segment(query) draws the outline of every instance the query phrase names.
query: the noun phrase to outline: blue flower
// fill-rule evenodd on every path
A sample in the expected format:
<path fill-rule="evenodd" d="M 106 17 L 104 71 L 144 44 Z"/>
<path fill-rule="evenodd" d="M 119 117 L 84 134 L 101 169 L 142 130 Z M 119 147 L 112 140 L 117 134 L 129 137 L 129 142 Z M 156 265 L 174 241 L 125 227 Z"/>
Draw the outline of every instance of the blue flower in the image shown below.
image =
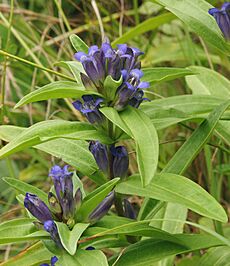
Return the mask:
<path fill-rule="evenodd" d="M 55 266 L 55 265 L 58 260 L 59 259 L 55 256 L 54 255 L 51 259 L 51 264 L 50 265 L 46 263 L 39 265 L 42 266 Z"/>
<path fill-rule="evenodd" d="M 213 16 L 215 19 L 224 36 L 227 40 L 230 40 L 230 3 L 228 2 L 227 2 L 223 4 L 221 9 L 213 8 L 209 9 L 209 14 Z"/>
<path fill-rule="evenodd" d="M 73 106 L 85 116 L 91 124 L 101 124 L 104 120 L 104 118 L 102 114 L 99 110 L 100 106 L 100 103 L 104 100 L 100 98 L 94 99 L 94 97 L 90 95 L 84 95 L 83 97 L 82 95 L 83 103 L 79 100 L 73 102 Z"/>
<path fill-rule="evenodd" d="M 44 222 L 44 227 L 45 231 L 47 231 L 50 235 L 53 241 L 60 247 L 62 247 L 62 246 L 58 232 L 57 227 L 53 220 L 48 220 Z"/>
<path fill-rule="evenodd" d="M 55 166 L 51 168 L 49 175 L 50 176 L 51 176 L 54 183 L 54 187 L 56 192 L 57 197 L 62 208 L 63 215 L 63 219 L 66 220 L 73 218 L 75 209 L 75 207 L 73 195 L 73 184 L 72 177 L 73 173 L 68 171 L 68 167 L 67 165 L 62 168 L 59 166 L 55 165 Z"/>
<path fill-rule="evenodd" d="M 98 141 L 91 141 L 89 145 L 89 149 L 93 155 L 99 168 L 104 174 L 108 175 L 109 171 L 109 162 L 107 146 L 106 145 L 101 143 Z"/>
<path fill-rule="evenodd" d="M 119 111 L 123 110 L 127 105 L 131 105 L 134 107 L 138 108 L 141 103 L 145 98 L 143 98 L 144 93 L 142 89 L 145 89 L 149 87 L 149 83 L 140 81 L 143 75 L 142 71 L 138 69 L 132 69 L 129 74 L 127 70 L 123 70 L 122 73 L 123 79 L 125 82 L 118 88 L 117 97 L 114 107 Z"/>
<path fill-rule="evenodd" d="M 27 193 L 26 194 L 24 201 L 24 205 L 34 217 L 36 217 L 39 221 L 43 223 L 47 220 L 51 220 L 52 219 L 52 215 L 48 207 L 40 198 L 33 194 Z"/>
<path fill-rule="evenodd" d="M 113 191 L 111 191 L 106 197 L 91 213 L 88 218 L 88 221 L 92 223 L 93 222 L 95 222 L 99 220 L 108 213 L 108 212 L 112 205 L 114 201 L 115 196 L 115 192 Z"/>
<path fill-rule="evenodd" d="M 119 177 L 124 178 L 127 174 L 129 163 L 129 158 L 128 153 L 125 147 L 124 146 L 120 146 L 114 147 L 116 146 L 111 146 L 110 150 L 112 154 L 113 163 L 112 167 L 113 171 L 113 177 Z"/>

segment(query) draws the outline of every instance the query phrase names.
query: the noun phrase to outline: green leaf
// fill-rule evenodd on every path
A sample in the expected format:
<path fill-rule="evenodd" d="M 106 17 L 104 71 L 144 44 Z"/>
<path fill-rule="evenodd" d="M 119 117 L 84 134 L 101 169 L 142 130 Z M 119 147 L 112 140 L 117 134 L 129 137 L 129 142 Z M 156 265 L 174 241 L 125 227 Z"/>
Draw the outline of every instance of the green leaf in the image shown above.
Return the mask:
<path fill-rule="evenodd" d="M 104 108 L 100 108 L 100 110 L 110 121 L 124 131 L 127 135 L 132 136 L 132 134 L 130 130 L 121 118 L 117 110 L 112 107 L 102 107 Z"/>
<path fill-rule="evenodd" d="M 193 71 L 195 71 L 200 74 L 186 77 L 186 81 L 188 85 L 192 91 L 193 94 L 200 95 L 211 95 L 222 98 L 227 99 L 225 98 L 230 97 L 230 81 L 222 75 L 215 71 L 204 67 L 202 67 L 193 66 L 188 68 L 192 70 Z"/>
<path fill-rule="evenodd" d="M 28 192 L 34 194 L 35 194 L 42 200 L 46 203 L 48 204 L 48 195 L 44 192 L 38 188 L 24 182 L 20 180 L 14 178 L 8 177 L 4 177 L 3 180 L 9 185 L 25 195 Z"/>
<path fill-rule="evenodd" d="M 216 107 L 209 115 L 193 133 L 190 137 L 180 148 L 173 157 L 168 163 L 163 170 L 163 172 L 178 173 L 182 174 L 187 168 L 206 143 L 211 135 L 218 121 L 221 117 L 230 104 L 230 100 Z"/>
<path fill-rule="evenodd" d="M 194 1 L 186 0 L 181 1 L 175 0 L 156 0 L 156 2 L 166 7 L 166 9 L 173 13 L 179 18 L 193 31 L 202 37 L 206 41 L 216 48 L 222 53 L 229 54 L 230 50 L 229 46 L 225 40 L 215 20 L 208 12 L 208 10 L 213 7 L 207 2 L 203 0 L 192 0 Z"/>
<path fill-rule="evenodd" d="M 121 75 L 119 80 L 115 80 L 111 77 L 113 76 L 108 75 L 105 80 L 104 83 L 104 89 L 106 93 L 106 96 L 108 101 L 112 101 L 114 100 L 117 89 L 121 84 L 123 80 L 123 79 L 122 75 Z"/>
<path fill-rule="evenodd" d="M 143 79 L 143 80 L 148 82 L 152 85 L 156 83 L 158 83 L 176 79 L 182 77 L 189 75 L 194 75 L 196 72 L 187 68 L 181 68 L 163 67 L 157 67 L 153 68 L 143 68 L 142 70 L 144 74 Z"/>
<path fill-rule="evenodd" d="M 134 27 L 125 33 L 120 37 L 112 42 L 112 43 L 113 48 L 116 44 L 122 43 L 125 43 L 134 38 L 144 33 L 155 29 L 163 25 L 161 24 L 167 23 L 175 19 L 175 16 L 174 15 L 169 13 L 165 13 L 165 14 L 160 15 L 146 20 L 138 25 L 139 26 Z"/>
<path fill-rule="evenodd" d="M 223 243 L 215 238 L 210 236 L 202 235 L 190 235 L 182 234 L 184 235 L 177 235 L 181 240 L 182 245 L 171 242 L 165 240 L 161 240 L 149 239 L 141 241 L 128 247 L 121 256 L 116 263 L 116 266 L 139 266 L 154 265 L 154 263 L 162 259 L 172 255 L 182 254 L 196 250 L 207 248 L 218 245 L 223 245 Z"/>
<path fill-rule="evenodd" d="M 77 83 L 81 84 L 83 87 L 82 82 L 80 77 L 80 73 L 85 73 L 84 69 L 81 63 L 77 61 L 61 61 L 53 65 L 65 68 L 71 72 L 75 79 Z"/>
<path fill-rule="evenodd" d="M 54 255 L 48 251 L 41 242 L 39 242 L 35 244 L 22 251 L 22 252 L 6 261 L 1 265 L 8 266 L 26 266 L 39 265 L 45 262 L 50 262 L 50 258 Z"/>
<path fill-rule="evenodd" d="M 129 129 L 136 144 L 137 161 L 142 183 L 142 187 L 148 185 L 152 179 L 155 173 L 157 168 L 159 148 L 158 142 L 158 138 L 156 130 L 148 116 L 141 111 L 135 108 L 129 107 L 124 111 L 120 113 L 121 118 L 125 123 Z"/>
<path fill-rule="evenodd" d="M 182 95 L 180 96 L 175 96 L 162 99 L 154 100 L 150 102 L 144 103 L 141 105 L 140 109 L 148 115 L 153 123 L 157 129 L 162 129 L 175 124 L 180 123 L 178 122 L 199 118 L 206 118 L 211 111 L 220 104 L 224 102 L 223 98 L 216 97 L 208 95 Z"/>
<path fill-rule="evenodd" d="M 59 98 L 69 98 L 73 97 L 74 98 L 78 98 L 86 94 L 99 94 L 93 91 L 86 91 L 84 87 L 74 82 L 68 81 L 57 81 L 48 84 L 38 89 L 33 91 L 25 96 L 16 104 L 14 108 L 17 108 L 26 104 L 50 99 Z"/>
<path fill-rule="evenodd" d="M 77 220 L 82 221 L 86 221 L 89 215 L 98 205 L 109 193 L 114 187 L 118 182 L 121 179 L 117 178 L 114 178 L 96 189 L 92 192 L 86 196 L 82 202 L 81 206 L 77 213 Z"/>
<path fill-rule="evenodd" d="M 77 250 L 77 252 L 75 256 L 71 256 L 68 254 L 64 254 L 60 257 L 58 262 L 55 264 L 58 266 L 73 266 L 71 265 L 78 266 L 108 266 L 107 260 L 105 255 L 104 255 L 102 251 L 96 250 L 89 250 L 91 251 L 85 250 Z"/>
<path fill-rule="evenodd" d="M 100 134 L 92 125 L 86 123 L 76 122 L 72 122 L 60 120 L 48 120 L 33 125 L 25 130 L 19 135 L 9 143 L 0 150 L 0 156 L 1 158 L 22 150 L 26 148 L 31 147 L 44 142 L 55 139 L 60 138 L 74 139 L 85 140 L 99 140 L 104 143 L 112 143 L 113 141 L 108 137 L 101 132 Z"/>
<path fill-rule="evenodd" d="M 78 241 L 82 234 L 86 229 L 89 225 L 90 224 L 82 223 L 76 223 L 72 230 L 69 230 L 68 226 L 65 224 L 60 222 L 56 222 L 57 227 L 61 242 L 63 246 L 70 255 L 74 255 L 77 249 L 77 247 Z"/>
<path fill-rule="evenodd" d="M 185 206 L 190 209 L 204 216 L 223 222 L 227 222 L 227 216 L 222 206 L 207 192 L 201 187 L 194 182 L 182 176 L 170 173 L 161 173 L 163 174 L 156 175 L 148 186 L 144 187 L 145 188 L 141 187 L 141 183 L 138 175 L 132 176 L 127 179 L 127 180 L 120 183 L 116 186 L 115 191 L 121 193 L 132 195 L 136 195 L 160 200 L 162 201 L 178 203 Z"/>
<path fill-rule="evenodd" d="M 209 266 L 227 266 L 229 265 L 230 257 L 230 248 L 228 247 L 217 247 L 209 250 L 202 256 L 197 266 L 204 266 L 202 265 Z"/>
<path fill-rule="evenodd" d="M 39 231 L 37 230 L 32 222 L 36 219 L 20 218 L 19 219 L 15 219 L 10 221 L 4 222 L 0 224 L 0 245 L 4 245 L 12 243 L 21 242 L 25 242 L 34 240 L 45 239 L 49 238 L 49 234 L 43 230 Z"/>
<path fill-rule="evenodd" d="M 88 148 L 88 142 L 79 140 L 75 140 L 59 138 L 59 139 L 52 140 L 32 147 L 43 151 L 56 157 L 61 159 L 68 164 L 74 167 L 82 173 L 89 176 L 93 174 L 98 168 L 92 154 Z M 27 129 L 23 128 L 9 125 L 0 126 L 0 139 L 8 142 L 14 139 L 21 133 Z"/>
<path fill-rule="evenodd" d="M 96 236 L 114 235 L 126 235 L 135 236 L 150 237 L 155 239 L 166 240 L 171 241 L 176 243 L 180 243 L 180 241 L 173 235 L 167 232 L 149 225 L 149 220 L 145 221 L 135 221 L 128 219 L 122 223 L 118 220 L 121 224 L 116 225 L 116 216 L 114 222 L 113 218 L 115 217 L 109 217 L 109 216 L 104 218 L 100 221 L 95 224 L 95 226 L 98 230 L 98 227 L 103 227 L 101 231 L 102 232 L 97 233 Z M 87 237 L 89 232 L 95 230 L 94 228 L 89 228 L 86 232 Z M 90 237 L 93 234 L 89 234 Z M 115 223 L 115 228 L 114 226 Z M 109 229 L 106 228 L 108 227 Z"/>
<path fill-rule="evenodd" d="M 73 34 L 71 35 L 70 36 L 70 41 L 72 45 L 77 52 L 82 51 L 80 52 L 88 53 L 88 50 L 89 48 L 85 42 L 78 36 L 74 34 Z"/>

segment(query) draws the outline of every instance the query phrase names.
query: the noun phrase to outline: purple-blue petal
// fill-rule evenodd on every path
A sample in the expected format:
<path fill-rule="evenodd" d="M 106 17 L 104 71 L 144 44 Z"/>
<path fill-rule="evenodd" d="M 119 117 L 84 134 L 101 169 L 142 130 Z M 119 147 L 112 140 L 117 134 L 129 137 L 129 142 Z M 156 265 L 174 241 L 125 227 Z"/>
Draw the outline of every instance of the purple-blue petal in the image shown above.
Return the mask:
<path fill-rule="evenodd" d="M 149 88 L 150 87 L 150 83 L 148 82 L 143 81 L 138 84 L 138 88 L 143 89 Z"/>
<path fill-rule="evenodd" d="M 85 61 L 88 57 L 87 56 L 84 52 L 77 52 L 77 54 L 76 52 L 74 56 L 75 58 L 75 59 L 81 62 Z"/>

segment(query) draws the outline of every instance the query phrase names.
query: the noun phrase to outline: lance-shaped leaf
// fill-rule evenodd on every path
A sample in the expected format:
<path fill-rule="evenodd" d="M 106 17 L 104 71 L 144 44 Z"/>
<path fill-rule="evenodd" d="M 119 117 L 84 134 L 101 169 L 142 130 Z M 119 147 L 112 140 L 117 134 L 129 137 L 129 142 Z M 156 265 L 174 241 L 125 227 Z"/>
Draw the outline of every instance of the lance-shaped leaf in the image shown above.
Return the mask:
<path fill-rule="evenodd" d="M 33 146 L 33 148 L 44 151 L 45 152 L 63 160 L 63 161 L 79 170 L 80 172 L 89 176 L 95 172 L 98 168 L 92 155 L 88 148 L 88 142 L 79 140 L 65 139 L 61 138 L 59 139 L 51 140 L 51 141 L 37 145 Z M 0 128 L 0 139 L 8 142 L 14 139 L 21 133 L 27 129 L 25 128 L 8 125 L 2 125 Z"/>
<path fill-rule="evenodd" d="M 178 203 L 185 206 L 190 209 L 204 216 L 223 222 L 227 222 L 227 216 L 222 206 L 207 192 L 201 187 L 194 182 L 182 176 L 170 173 L 163 173 L 155 176 L 149 185 L 143 188 L 139 179 L 139 175 L 129 177 L 126 181 L 120 183 L 115 187 L 116 192 L 121 193 L 132 195 L 136 195 L 160 200 L 162 201 Z"/>
<path fill-rule="evenodd" d="M 4 245 L 12 243 L 20 242 L 24 242 L 43 239 L 48 239 L 49 237 L 48 233 L 42 230 L 38 231 L 32 222 L 36 219 L 20 218 L 19 219 L 15 219 L 10 221 L 4 222 L 0 224 L 0 245 Z"/>
<path fill-rule="evenodd" d="M 81 51 L 85 53 L 88 53 L 88 48 L 89 48 L 85 42 L 78 36 L 76 34 L 72 34 L 71 36 L 70 34 L 70 41 L 72 45 L 77 52 Z"/>
<path fill-rule="evenodd" d="M 196 72 L 191 70 L 187 68 L 174 68 L 160 67 L 157 67 L 153 68 L 143 68 L 142 70 L 144 74 L 143 80 L 148 82 L 152 85 L 156 83 L 159 83 L 172 80 L 189 75 L 192 75 L 196 73 Z"/>
<path fill-rule="evenodd" d="M 105 143 L 110 143 L 114 142 L 108 137 L 101 132 L 100 133 L 92 126 L 86 123 L 75 122 L 71 122 L 60 120 L 51 120 L 49 121 L 44 121 L 36 124 L 30 127 L 25 130 L 9 143 L 0 150 L 0 156 L 1 158 L 35 145 L 51 140 L 59 138 L 77 139 L 82 140 L 86 140 L 95 139 L 100 140 Z"/>
<path fill-rule="evenodd" d="M 95 94 L 100 95 L 94 91 L 86 91 L 84 87 L 80 85 L 75 82 L 67 81 L 56 81 L 42 87 L 38 89 L 33 91 L 22 98 L 15 106 L 15 108 L 17 108 L 21 106 L 29 103 L 36 102 L 44 100 L 62 98 L 78 98 L 86 94 L 91 94 L 89 95 Z"/>
<path fill-rule="evenodd" d="M 159 148 L 158 139 L 157 133 L 149 117 L 140 110 L 130 107 L 125 110 L 125 111 L 121 112 L 121 118 L 125 123 L 132 135 L 132 138 L 135 140 L 136 146 L 137 161 L 142 183 L 142 187 L 148 185 L 151 181 L 155 173 L 157 168 Z"/>

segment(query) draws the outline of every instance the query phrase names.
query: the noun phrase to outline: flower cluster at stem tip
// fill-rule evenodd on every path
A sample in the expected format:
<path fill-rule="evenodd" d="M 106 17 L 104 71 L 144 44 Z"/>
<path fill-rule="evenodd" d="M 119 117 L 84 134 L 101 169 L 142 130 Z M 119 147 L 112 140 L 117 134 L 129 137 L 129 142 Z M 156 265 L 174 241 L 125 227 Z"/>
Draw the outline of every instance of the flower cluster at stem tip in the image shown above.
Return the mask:
<path fill-rule="evenodd" d="M 58 247 L 62 248 L 62 246 L 55 221 L 60 222 L 66 223 L 71 231 L 75 223 L 79 222 L 77 214 L 82 202 L 82 193 L 79 187 L 74 194 L 73 187 L 73 179 L 72 181 L 73 172 L 69 172 L 67 165 L 62 168 L 56 164 L 50 171 L 49 176 L 51 177 L 54 184 L 55 194 L 49 191 L 48 197 L 49 207 L 36 195 L 30 193 L 26 193 L 24 201 L 24 206 L 32 215 L 39 220 L 35 224 L 43 227 L 50 235 L 51 239 L 55 242 Z M 114 199 L 114 191 L 112 191 L 104 198 L 88 216 L 84 221 L 80 220 L 80 222 L 94 223 L 106 215 L 113 203 Z"/>
<path fill-rule="evenodd" d="M 138 57 L 143 54 L 139 49 L 127 46 L 127 44 L 121 44 L 117 45 L 117 49 L 113 49 L 107 39 L 105 39 L 100 48 L 96 45 L 89 47 L 87 54 L 83 52 L 76 52 L 75 57 L 82 65 L 85 73 L 81 73 L 82 82 L 87 89 L 98 92 L 104 97 L 102 98 L 96 97 L 92 95 L 84 95 L 81 100 L 73 101 L 73 106 L 85 116 L 91 124 L 99 124 L 103 122 L 103 116 L 99 109 L 101 105 L 114 107 L 118 111 L 124 110 L 126 106 L 130 105 L 136 108 L 138 108 L 142 101 L 148 98 L 143 98 L 144 94 L 143 89 L 149 88 L 149 82 L 140 81 L 144 74 L 141 70 L 141 64 L 138 60 Z M 111 94 L 112 86 L 106 86 L 106 83 L 109 76 L 114 81 L 119 83 L 114 92 Z"/>

